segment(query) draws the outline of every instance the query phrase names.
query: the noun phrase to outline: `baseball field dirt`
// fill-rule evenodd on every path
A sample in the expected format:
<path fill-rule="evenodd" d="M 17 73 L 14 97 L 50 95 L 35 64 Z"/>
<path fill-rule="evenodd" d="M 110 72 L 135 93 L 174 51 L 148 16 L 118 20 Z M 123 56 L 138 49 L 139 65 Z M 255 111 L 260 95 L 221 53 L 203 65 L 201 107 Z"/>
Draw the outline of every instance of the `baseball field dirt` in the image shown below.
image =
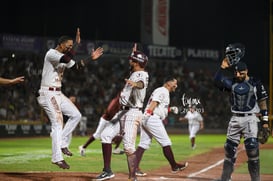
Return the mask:
<path fill-rule="evenodd" d="M 222 169 L 222 163 L 224 156 L 224 152 L 223 148 L 218 148 L 206 153 L 188 158 L 189 166 L 184 170 L 175 174 L 170 172 L 170 167 L 164 167 L 147 173 L 147 176 L 143 177 L 138 177 L 138 181 L 211 181 L 216 179 L 220 177 Z M 90 181 L 96 177 L 100 173 L 72 172 L 67 171 L 63 172 L 0 172 L 0 180 L 3 181 Z M 241 145 L 238 150 L 238 158 L 236 162 L 235 168 L 246 162 L 247 160 L 246 154 L 244 149 Z M 232 181 L 249 181 L 250 177 L 249 174 L 241 174 L 233 173 L 232 177 Z M 128 179 L 127 173 L 115 173 L 115 177 L 109 180 L 123 181 L 127 181 Z M 269 175 L 261 174 L 261 181 L 273 181 L 273 175 Z M 265 144 L 260 147 L 262 149 L 273 149 L 273 144 Z"/>

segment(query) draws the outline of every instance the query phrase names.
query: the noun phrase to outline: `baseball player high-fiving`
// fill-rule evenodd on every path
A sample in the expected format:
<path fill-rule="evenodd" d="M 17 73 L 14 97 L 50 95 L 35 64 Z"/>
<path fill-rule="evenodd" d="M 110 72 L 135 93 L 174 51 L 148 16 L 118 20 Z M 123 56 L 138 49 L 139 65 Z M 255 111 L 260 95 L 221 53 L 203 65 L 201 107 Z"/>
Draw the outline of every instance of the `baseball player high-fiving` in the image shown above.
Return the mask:
<path fill-rule="evenodd" d="M 80 31 L 78 27 L 76 35 L 76 43 L 77 44 L 73 45 L 73 39 L 68 36 L 61 36 L 58 40 L 58 46 L 54 49 L 49 49 L 45 55 L 40 89 L 39 90 L 37 100 L 39 104 L 45 111 L 50 121 L 51 125 L 52 151 L 52 163 L 64 169 L 68 169 L 71 167 L 64 161 L 62 153 L 69 156 L 73 156 L 72 155 L 68 148 L 71 140 L 73 130 L 75 129 L 81 118 L 81 114 L 78 109 L 71 101 L 68 97 L 63 94 L 61 90 L 62 84 L 63 75 L 66 68 L 79 67 L 74 65 L 82 65 L 82 60 L 79 63 L 73 60 L 75 53 L 75 49 L 80 42 Z M 91 59 L 95 60 L 101 56 L 103 52 L 103 48 L 99 48 L 91 53 Z M 63 114 L 69 117 L 65 125 L 63 125 Z"/>
<path fill-rule="evenodd" d="M 146 65 L 148 61 L 148 57 L 142 52 L 136 50 L 136 43 L 133 51 L 129 58 L 130 69 L 131 73 L 129 78 L 125 80 L 125 85 L 120 94 L 119 100 L 121 108 L 119 112 L 115 116 L 113 119 L 116 117 L 120 117 L 119 120 L 121 121 L 112 124 L 108 124 L 101 134 L 102 149 L 103 153 L 104 165 L 103 172 L 95 179 L 99 181 L 115 177 L 113 173 L 110 166 L 111 156 L 111 147 L 112 139 L 118 134 L 124 132 L 123 140 L 124 150 L 127 156 L 127 159 L 129 171 L 129 180 L 136 181 L 135 170 L 135 140 L 136 142 L 138 128 L 142 117 L 142 110 L 148 84 L 149 77 L 148 73 L 144 70 Z"/>

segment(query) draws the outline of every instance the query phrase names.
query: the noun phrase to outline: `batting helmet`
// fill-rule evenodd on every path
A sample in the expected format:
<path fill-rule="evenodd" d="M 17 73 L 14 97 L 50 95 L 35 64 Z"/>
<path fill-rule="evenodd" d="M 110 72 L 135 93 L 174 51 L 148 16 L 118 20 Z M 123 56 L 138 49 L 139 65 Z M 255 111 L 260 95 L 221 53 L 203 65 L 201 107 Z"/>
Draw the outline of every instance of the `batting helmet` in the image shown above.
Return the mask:
<path fill-rule="evenodd" d="M 238 63 L 240 60 L 241 59 L 243 58 L 245 53 L 245 49 L 244 45 L 243 45 L 240 43 L 235 43 L 233 44 L 229 44 L 226 48 L 226 52 L 225 50 L 226 57 L 230 65 L 234 65 Z"/>
<path fill-rule="evenodd" d="M 131 60 L 135 62 L 138 62 L 141 67 L 144 68 L 146 65 L 148 61 L 148 58 L 143 52 L 139 51 L 135 51 L 129 56 L 129 60 Z"/>

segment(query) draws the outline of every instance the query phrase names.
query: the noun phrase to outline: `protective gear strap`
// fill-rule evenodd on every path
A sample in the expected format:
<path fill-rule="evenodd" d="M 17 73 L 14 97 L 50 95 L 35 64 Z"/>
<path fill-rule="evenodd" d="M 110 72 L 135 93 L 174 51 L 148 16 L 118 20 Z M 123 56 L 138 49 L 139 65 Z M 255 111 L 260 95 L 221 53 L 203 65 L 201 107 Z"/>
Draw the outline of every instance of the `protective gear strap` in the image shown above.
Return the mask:
<path fill-rule="evenodd" d="M 238 145 L 237 143 L 230 141 L 232 140 L 227 139 L 225 145 L 224 144 L 225 151 L 226 159 L 230 159 L 228 160 L 232 163 L 234 163 L 236 159 L 236 153 Z"/>
<path fill-rule="evenodd" d="M 248 163 L 248 170 L 250 174 L 251 178 L 252 181 L 260 181 L 260 163 L 259 159 L 257 160 L 249 160 Z"/>
<path fill-rule="evenodd" d="M 244 141 L 246 151 L 248 158 L 248 160 L 258 160 L 259 158 L 259 144 L 257 138 L 249 138 Z"/>
<path fill-rule="evenodd" d="M 230 161 L 225 159 L 223 165 L 223 169 L 221 177 L 221 181 L 230 181 L 231 175 L 233 173 L 234 169 L 234 163 L 230 162 Z"/>

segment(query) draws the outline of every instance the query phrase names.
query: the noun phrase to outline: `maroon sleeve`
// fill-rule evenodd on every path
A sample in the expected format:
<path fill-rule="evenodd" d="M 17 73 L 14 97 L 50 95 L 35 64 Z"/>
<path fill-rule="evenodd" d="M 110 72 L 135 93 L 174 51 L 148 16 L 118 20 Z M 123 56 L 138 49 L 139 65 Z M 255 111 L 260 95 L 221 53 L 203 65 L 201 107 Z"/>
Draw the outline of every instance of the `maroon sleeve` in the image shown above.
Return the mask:
<path fill-rule="evenodd" d="M 120 92 L 116 97 L 112 99 L 110 103 L 109 103 L 105 113 L 102 117 L 106 120 L 110 121 L 114 116 L 120 109 L 120 104 L 119 102 Z"/>

